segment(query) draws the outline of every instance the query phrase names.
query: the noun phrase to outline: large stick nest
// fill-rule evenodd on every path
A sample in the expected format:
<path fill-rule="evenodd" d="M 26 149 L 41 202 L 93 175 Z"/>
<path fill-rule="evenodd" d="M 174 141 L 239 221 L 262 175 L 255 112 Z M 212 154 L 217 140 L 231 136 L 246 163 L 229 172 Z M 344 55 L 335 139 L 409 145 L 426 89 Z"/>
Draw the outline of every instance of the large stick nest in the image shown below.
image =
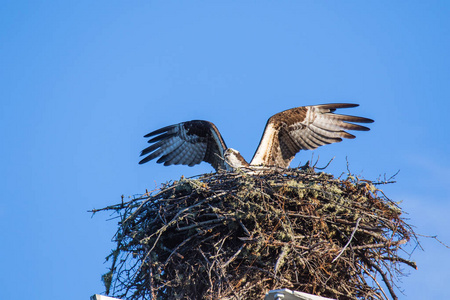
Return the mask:
<path fill-rule="evenodd" d="M 326 174 L 291 169 L 282 173 L 273 172 L 261 175 L 249 175 L 245 173 L 211 173 L 194 179 L 182 179 L 165 185 L 157 190 L 125 203 L 115 205 L 99 210 L 115 210 L 120 218 L 118 231 L 114 238 L 118 248 L 107 257 L 112 261 L 111 271 L 103 276 L 107 292 L 124 299 L 262 299 L 268 290 L 286 288 L 337 299 L 396 299 L 396 281 L 402 263 L 416 268 L 415 263 L 400 257 L 399 252 L 411 238 L 415 238 L 414 233 L 401 217 L 402 210 L 378 189 L 375 183 L 349 176 L 345 181 Z"/>

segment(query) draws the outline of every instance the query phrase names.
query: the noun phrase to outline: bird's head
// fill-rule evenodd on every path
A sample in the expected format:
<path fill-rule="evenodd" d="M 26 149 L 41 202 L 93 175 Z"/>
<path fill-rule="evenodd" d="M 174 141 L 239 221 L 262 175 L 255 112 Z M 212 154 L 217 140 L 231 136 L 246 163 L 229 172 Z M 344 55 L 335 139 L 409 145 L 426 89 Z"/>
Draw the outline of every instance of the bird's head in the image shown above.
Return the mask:
<path fill-rule="evenodd" d="M 236 150 L 231 148 L 227 148 L 224 153 L 225 164 L 230 167 L 229 171 L 232 170 L 243 167 L 248 167 L 249 165 L 242 156 L 239 151 Z"/>

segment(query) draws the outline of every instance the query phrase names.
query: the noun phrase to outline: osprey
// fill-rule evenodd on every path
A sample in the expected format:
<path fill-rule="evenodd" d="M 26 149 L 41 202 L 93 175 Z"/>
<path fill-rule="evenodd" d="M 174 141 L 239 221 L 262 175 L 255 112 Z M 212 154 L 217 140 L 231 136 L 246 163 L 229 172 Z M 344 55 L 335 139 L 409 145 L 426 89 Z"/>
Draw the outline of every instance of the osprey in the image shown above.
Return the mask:
<path fill-rule="evenodd" d="M 343 138 L 352 139 L 356 137 L 344 130 L 369 131 L 369 128 L 352 123 L 370 123 L 374 121 L 367 118 L 345 115 L 335 114 L 334 111 L 339 108 L 346 108 L 357 107 L 357 104 L 339 103 L 298 107 L 275 114 L 268 120 L 258 147 L 250 163 L 243 158 L 238 151 L 227 147 L 217 127 L 211 122 L 200 120 L 194 120 L 168 126 L 154 131 L 144 136 L 145 138 L 153 137 L 147 142 L 153 144 L 140 152 L 142 156 L 148 155 L 139 162 L 140 165 L 158 157 L 157 163 L 162 163 L 166 166 L 174 164 L 193 166 L 204 161 L 210 164 L 216 171 L 221 170 L 231 171 L 238 168 L 257 166 L 287 168 L 294 157 L 301 150 L 310 150 L 326 144 L 341 142 Z"/>

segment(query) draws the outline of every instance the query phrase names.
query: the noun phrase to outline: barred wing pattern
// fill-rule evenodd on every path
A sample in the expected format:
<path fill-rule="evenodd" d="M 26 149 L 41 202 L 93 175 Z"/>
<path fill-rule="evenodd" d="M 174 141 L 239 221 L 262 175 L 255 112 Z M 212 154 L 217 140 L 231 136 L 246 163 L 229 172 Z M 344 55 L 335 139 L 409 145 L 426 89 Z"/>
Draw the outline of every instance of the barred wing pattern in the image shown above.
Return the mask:
<path fill-rule="evenodd" d="M 156 163 L 164 163 L 165 166 L 182 164 L 183 165 L 193 166 L 204 161 L 211 164 L 217 172 L 219 169 L 226 170 L 230 169 L 224 162 L 223 156 L 224 152 L 227 148 L 225 143 L 222 138 L 220 133 L 214 124 L 210 122 L 201 120 L 194 120 L 172 125 L 154 131 L 144 136 L 147 138 L 153 137 L 147 142 L 153 144 L 141 152 L 141 156 L 148 155 L 138 163 L 142 164 L 160 156 Z"/>
<path fill-rule="evenodd" d="M 339 108 L 346 108 L 357 107 L 357 104 L 336 103 L 338 104 L 329 104 L 299 107 L 287 110 L 274 115 L 268 120 L 262 137 L 260 143 L 250 164 L 252 165 L 275 166 L 287 168 L 294 157 L 301 150 L 314 149 L 323 145 L 337 142 L 341 142 L 343 138 L 352 139 L 356 137 L 344 130 L 369 131 L 369 128 L 352 123 L 371 123 L 374 121 L 366 118 L 336 114 L 332 113 Z"/>

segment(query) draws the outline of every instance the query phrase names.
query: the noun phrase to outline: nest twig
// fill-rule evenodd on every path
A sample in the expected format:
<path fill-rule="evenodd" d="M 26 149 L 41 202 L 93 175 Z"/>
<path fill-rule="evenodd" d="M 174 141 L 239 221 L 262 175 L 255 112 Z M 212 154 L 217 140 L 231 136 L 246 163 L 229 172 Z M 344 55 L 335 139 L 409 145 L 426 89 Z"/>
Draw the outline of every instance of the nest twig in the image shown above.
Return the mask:
<path fill-rule="evenodd" d="M 416 235 L 401 217 L 402 210 L 384 195 L 372 182 L 349 176 L 345 181 L 326 174 L 291 169 L 287 171 L 253 175 L 242 173 L 214 173 L 191 179 L 184 179 L 165 185 L 161 189 L 130 201 L 94 211 L 114 210 L 120 218 L 119 227 L 114 239 L 118 247 L 107 257 L 112 260 L 111 271 L 103 276 L 107 292 L 124 299 L 262 299 L 268 290 L 286 288 L 337 299 L 397 299 L 395 281 L 400 274 L 401 263 L 417 269 L 415 263 L 399 256 L 399 250 Z"/>

